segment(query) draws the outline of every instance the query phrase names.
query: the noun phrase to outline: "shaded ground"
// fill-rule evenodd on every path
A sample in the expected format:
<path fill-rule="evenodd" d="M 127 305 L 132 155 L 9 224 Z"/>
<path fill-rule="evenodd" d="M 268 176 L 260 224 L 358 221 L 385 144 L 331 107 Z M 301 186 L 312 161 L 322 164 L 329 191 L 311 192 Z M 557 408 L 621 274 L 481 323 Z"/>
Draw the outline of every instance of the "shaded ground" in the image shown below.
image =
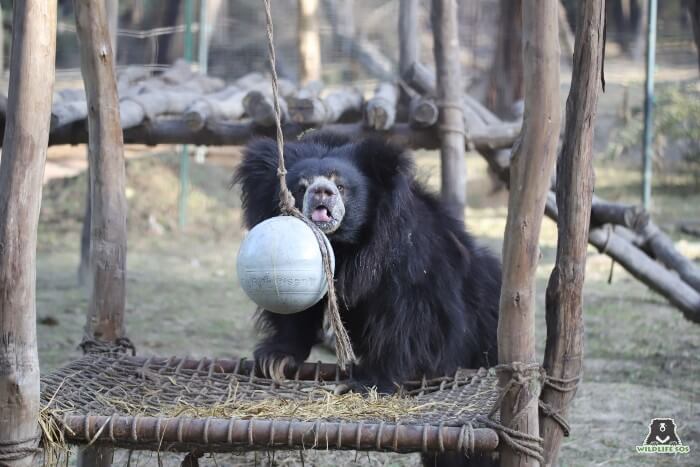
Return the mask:
<path fill-rule="evenodd" d="M 238 288 L 235 275 L 235 257 L 242 235 L 238 194 L 229 189 L 230 173 L 238 158 L 235 147 L 213 151 L 206 165 L 192 164 L 192 190 L 188 206 L 188 225 L 182 233 L 177 229 L 177 157 L 172 148 L 162 147 L 156 156 L 141 148 L 131 152 L 128 167 L 129 234 L 127 331 L 141 355 L 180 355 L 225 357 L 250 355 L 255 339 L 251 321 L 253 306 Z M 620 266 L 614 266 L 613 281 L 609 285 L 610 259 L 590 249 L 585 290 L 586 355 L 584 378 L 571 412 L 572 434 L 562 447 L 561 464 L 569 466 L 610 465 L 696 465 L 700 442 L 700 327 L 684 320 L 681 314 L 628 275 Z M 40 223 L 37 282 L 40 357 L 43 371 L 49 371 L 79 355 L 76 346 L 81 339 L 87 306 L 86 291 L 76 285 L 80 228 L 86 184 L 84 172 L 72 177 L 52 179 L 45 187 Z M 678 234 L 673 225 L 680 220 L 698 219 L 700 198 L 682 171 L 666 166 L 666 176 L 659 177 L 654 192 L 654 218 L 672 233 L 681 251 L 700 262 L 700 240 Z M 470 155 L 468 228 L 499 253 L 505 224 L 505 192 L 492 193 L 483 161 L 475 155 Z M 634 447 L 642 442 L 652 417 L 674 417 L 682 440 L 692 448 L 689 456 L 674 458 L 636 455 Z M 638 201 L 639 172 L 630 161 L 598 161 L 596 193 L 608 199 Z M 418 465 L 418 457 L 377 454 L 308 452 L 304 454 L 305 465 Z M 538 342 L 542 353 L 544 340 L 543 293 L 554 259 L 556 232 L 554 224 L 546 219 L 541 238 L 542 259 L 538 272 Z M 51 148 L 48 178 L 79 172 L 82 148 Z M 619 94 L 610 82 L 601 111 L 601 125 L 605 127 L 598 139 L 598 150 L 603 151 L 609 132 L 614 132 Z M 270 460 L 265 453 L 238 457 L 224 456 L 203 460 L 206 465 L 266 465 Z M 417 154 L 421 174 L 434 188 L 439 182 L 437 153 L 422 152 Z M 155 455 L 143 453 L 132 456 L 132 465 L 154 465 Z M 299 464 L 299 454 L 276 454 L 277 465 Z M 333 360 L 327 352 L 315 351 L 311 358 Z M 166 465 L 176 465 L 182 458 L 166 457 Z M 119 452 L 117 466 L 126 462 L 126 454 Z"/>

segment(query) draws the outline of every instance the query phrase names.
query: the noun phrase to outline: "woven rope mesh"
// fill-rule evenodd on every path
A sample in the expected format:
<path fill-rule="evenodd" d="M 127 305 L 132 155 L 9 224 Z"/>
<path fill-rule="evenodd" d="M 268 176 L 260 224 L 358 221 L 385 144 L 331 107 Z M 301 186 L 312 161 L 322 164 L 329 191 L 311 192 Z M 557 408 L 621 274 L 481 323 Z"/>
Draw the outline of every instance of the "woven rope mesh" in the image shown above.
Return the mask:
<path fill-rule="evenodd" d="M 389 398 L 363 397 L 361 401 L 338 412 L 331 407 L 324 411 L 324 405 L 333 404 L 340 396 L 333 396 L 333 389 L 346 382 L 339 373 L 325 381 L 318 377 L 311 380 L 292 379 L 277 383 L 249 374 L 244 361 L 214 360 L 187 361 L 179 358 L 161 359 L 144 359 L 116 353 L 89 354 L 42 378 L 42 404 L 57 415 L 184 416 L 227 418 L 268 418 L 304 421 L 311 418 L 327 421 L 358 421 L 457 426 L 472 422 L 479 416 L 488 416 L 498 397 L 496 374 L 491 370 L 460 370 L 454 376 L 407 383 L 401 388 L 400 395 Z M 311 406 L 320 409 L 310 413 L 303 408 Z M 340 407 L 349 400 L 341 400 Z"/>

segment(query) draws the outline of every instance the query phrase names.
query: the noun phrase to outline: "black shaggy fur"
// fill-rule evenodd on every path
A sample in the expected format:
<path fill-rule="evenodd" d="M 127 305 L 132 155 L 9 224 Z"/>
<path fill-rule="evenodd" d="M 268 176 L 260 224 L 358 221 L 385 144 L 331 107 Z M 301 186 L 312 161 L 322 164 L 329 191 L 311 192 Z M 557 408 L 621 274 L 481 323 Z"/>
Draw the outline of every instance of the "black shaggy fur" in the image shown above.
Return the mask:
<path fill-rule="evenodd" d="M 300 141 L 285 144 L 285 158 L 291 190 L 297 176 L 296 169 L 309 159 L 324 160 L 324 166 L 338 172 L 354 167 L 360 170 L 346 189 L 345 201 L 347 213 L 339 230 L 330 236 L 336 259 L 336 280 L 342 317 L 347 327 L 366 382 L 388 388 L 395 382 L 424 375 L 433 376 L 449 374 L 459 367 L 477 368 L 497 363 L 496 330 L 501 274 L 499 261 L 491 254 L 478 246 L 460 223 L 451 217 L 438 199 L 416 182 L 411 157 L 401 149 L 378 140 L 368 140 L 355 144 L 338 135 L 313 134 Z M 259 140 L 249 146 L 234 179 L 241 186 L 245 222 L 249 228 L 268 218 L 278 215 L 277 149 L 272 140 Z M 323 302 L 308 310 L 291 316 L 262 312 L 260 323 L 271 335 L 258 346 L 256 357 L 278 353 L 282 356 L 294 356 L 297 363 L 303 362 L 318 339 L 323 313 Z M 302 196 L 295 196 L 300 210 Z"/>
<path fill-rule="evenodd" d="M 395 382 L 418 377 L 450 374 L 460 367 L 475 368 L 497 364 L 496 328 L 501 278 L 500 263 L 492 254 L 478 246 L 459 221 L 453 219 L 437 197 L 429 193 L 415 180 L 413 160 L 400 148 L 375 139 L 354 143 L 344 137 L 320 132 L 284 145 L 288 183 L 301 210 L 303 189 L 296 191 L 299 178 L 310 174 L 327 175 L 332 172 L 343 178 L 346 214 L 338 230 L 329 236 L 335 253 L 337 289 L 341 314 L 358 357 L 361 382 L 390 392 Z M 241 186 L 245 223 L 250 227 L 278 214 L 277 148 L 273 140 L 258 140 L 248 147 L 233 180 Z M 307 310 L 293 315 L 281 315 L 263 311 L 258 322 L 268 335 L 259 344 L 255 352 L 256 359 L 278 359 L 291 355 L 297 364 L 303 362 L 318 339 L 323 317 L 323 302 Z M 438 456 L 439 465 L 453 464 L 447 457 Z"/>

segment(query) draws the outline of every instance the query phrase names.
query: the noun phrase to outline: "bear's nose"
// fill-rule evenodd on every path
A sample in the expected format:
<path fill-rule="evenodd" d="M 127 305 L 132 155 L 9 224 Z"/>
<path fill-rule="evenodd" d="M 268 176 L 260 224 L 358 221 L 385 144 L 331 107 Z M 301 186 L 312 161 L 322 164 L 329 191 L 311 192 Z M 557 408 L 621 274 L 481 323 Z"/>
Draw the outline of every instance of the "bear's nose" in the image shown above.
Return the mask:
<path fill-rule="evenodd" d="M 337 194 L 337 189 L 331 181 L 323 179 L 315 182 L 307 189 L 310 194 L 311 200 L 314 204 L 323 204 L 328 207 L 335 202 L 335 197 Z"/>

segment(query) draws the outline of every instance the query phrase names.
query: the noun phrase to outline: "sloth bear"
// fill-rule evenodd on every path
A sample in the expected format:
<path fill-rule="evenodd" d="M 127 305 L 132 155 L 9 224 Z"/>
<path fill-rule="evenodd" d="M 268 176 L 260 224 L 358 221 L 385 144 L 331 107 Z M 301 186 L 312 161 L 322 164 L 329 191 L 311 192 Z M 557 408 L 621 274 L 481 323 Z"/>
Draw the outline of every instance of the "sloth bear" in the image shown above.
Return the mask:
<path fill-rule="evenodd" d="M 284 144 L 288 186 L 294 195 L 297 208 L 326 234 L 334 249 L 336 265 L 335 277 L 339 308 L 359 361 L 357 374 L 363 383 L 390 391 L 397 381 L 450 374 L 459 367 L 475 368 L 497 364 L 496 334 L 501 277 L 500 263 L 490 252 L 477 246 L 460 222 L 452 217 L 439 200 L 416 181 L 412 157 L 400 148 L 378 139 L 368 139 L 355 143 L 343 136 L 316 131 L 297 141 Z M 248 228 L 279 214 L 278 150 L 274 140 L 260 139 L 248 145 L 233 180 L 241 186 L 244 221 Z M 285 364 L 291 366 L 302 363 L 318 341 L 323 321 L 324 300 L 309 309 L 291 316 L 262 311 L 257 323 L 267 335 L 255 351 L 256 361 L 279 362 L 286 357 Z"/>
<path fill-rule="evenodd" d="M 340 312 L 359 361 L 355 373 L 360 386 L 376 386 L 379 391 L 391 392 L 395 383 L 424 376 L 434 377 L 453 373 L 458 367 L 469 368 L 488 367 L 497 363 L 496 335 L 501 277 L 500 263 L 490 252 L 476 245 L 460 221 L 453 218 L 438 198 L 428 192 L 415 178 L 412 157 L 400 148 L 377 139 L 354 142 L 343 136 L 316 131 L 284 146 L 288 185 L 296 200 L 296 207 L 325 233 L 333 246 L 336 264 L 335 277 Z M 323 301 L 298 314 L 282 315 L 262 310 L 256 324 L 267 335 L 257 346 L 253 356 L 267 375 L 280 375 L 284 368 L 301 364 L 319 341 L 325 305 Z M 248 228 L 279 214 L 278 151 L 274 140 L 260 139 L 248 145 L 233 181 L 241 187 L 244 219 Z M 462 465 L 464 460 L 442 455 L 425 460 L 430 465 Z"/>

